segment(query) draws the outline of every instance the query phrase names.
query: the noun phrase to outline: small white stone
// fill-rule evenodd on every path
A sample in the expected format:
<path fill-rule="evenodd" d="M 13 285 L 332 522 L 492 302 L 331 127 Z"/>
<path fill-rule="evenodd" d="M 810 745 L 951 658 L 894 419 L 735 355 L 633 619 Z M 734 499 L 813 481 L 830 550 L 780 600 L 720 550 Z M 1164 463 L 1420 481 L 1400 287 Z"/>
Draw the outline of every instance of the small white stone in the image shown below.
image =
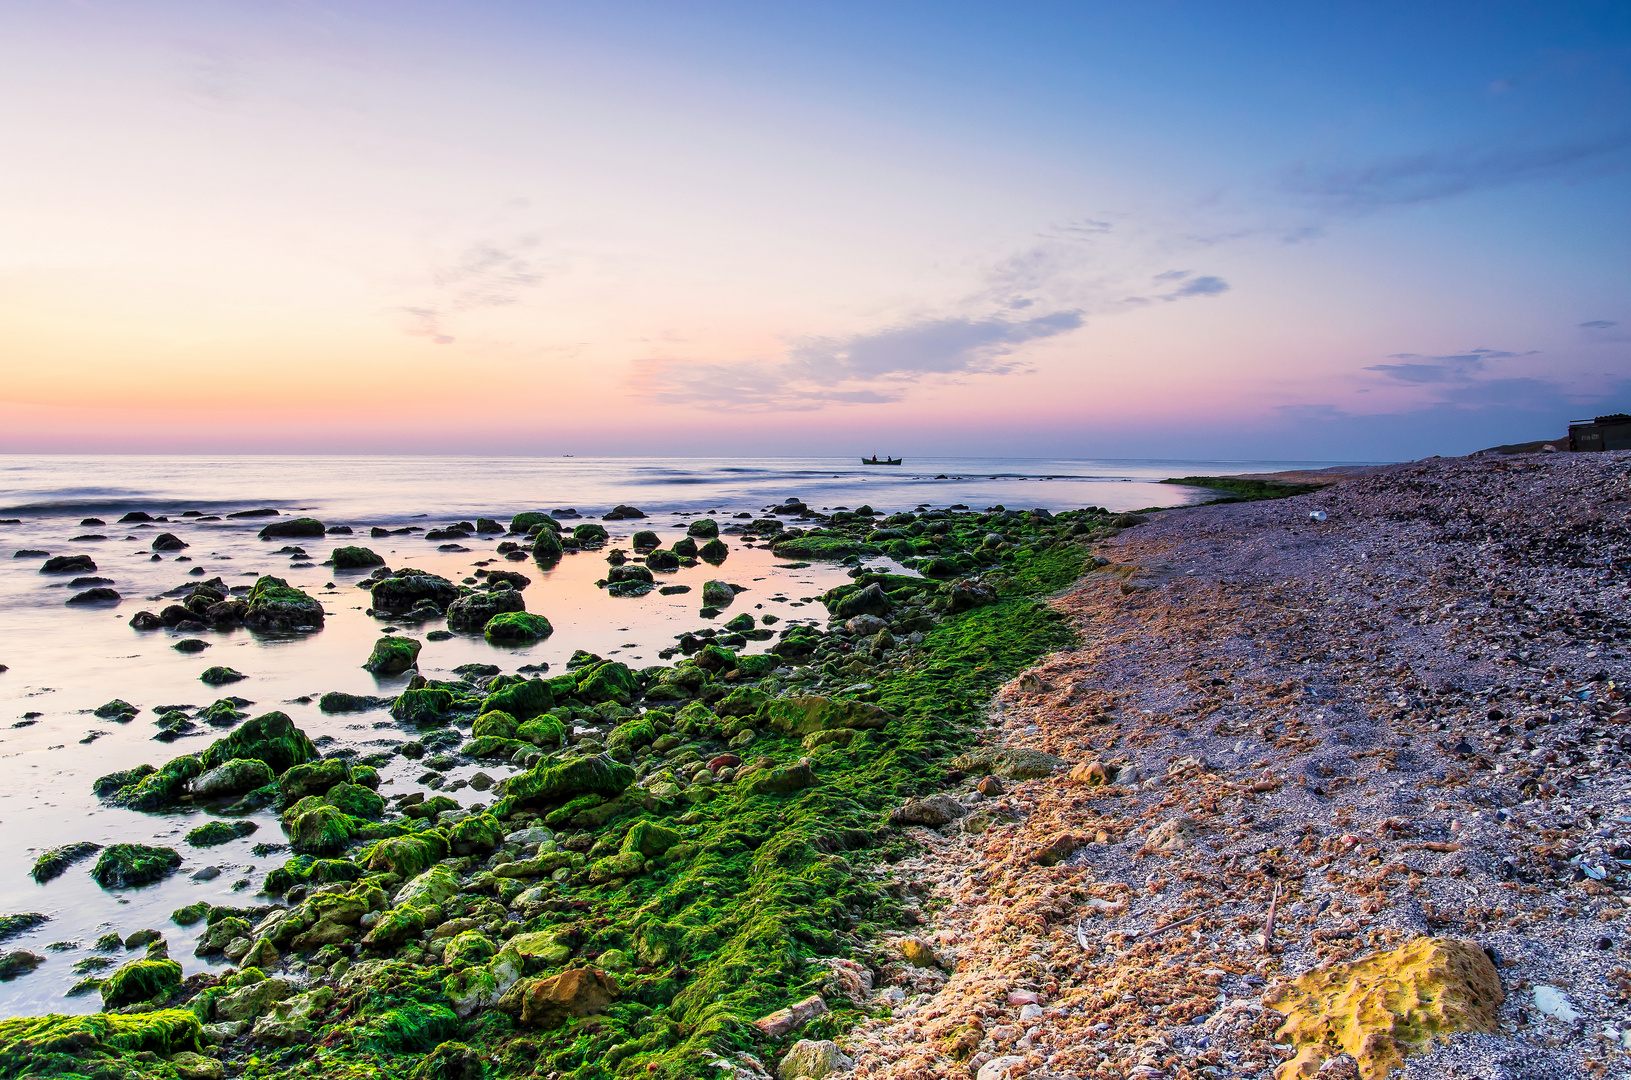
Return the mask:
<path fill-rule="evenodd" d="M 1539 1012 L 1563 1023 L 1572 1023 L 1579 1018 L 1579 1013 L 1571 1004 L 1563 992 L 1556 988 L 1545 984 L 1538 984 L 1533 989 L 1533 998 L 1535 1007 Z"/>
<path fill-rule="evenodd" d="M 1042 1006 L 1032 1003 L 1023 1006 L 1020 1011 L 1019 1018 L 1022 1022 L 1027 1023 L 1039 1019 L 1043 1014 Z"/>

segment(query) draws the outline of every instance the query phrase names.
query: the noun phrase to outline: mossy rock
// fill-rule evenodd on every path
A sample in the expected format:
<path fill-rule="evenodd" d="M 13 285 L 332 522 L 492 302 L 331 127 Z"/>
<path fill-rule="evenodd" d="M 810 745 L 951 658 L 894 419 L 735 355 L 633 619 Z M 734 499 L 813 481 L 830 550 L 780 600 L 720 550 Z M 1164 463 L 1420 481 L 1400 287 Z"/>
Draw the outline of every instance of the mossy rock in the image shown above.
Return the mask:
<path fill-rule="evenodd" d="M 524 721 L 554 708 L 555 696 L 549 683 L 541 679 L 534 678 L 507 686 L 489 694 L 482 702 L 481 709 L 482 714 L 497 711 L 507 713 L 518 721 Z"/>
<path fill-rule="evenodd" d="M 574 528 L 573 535 L 581 544 L 591 545 L 603 543 L 609 539 L 609 535 L 605 527 L 595 522 L 584 522 Z"/>
<path fill-rule="evenodd" d="M 972 751 L 956 757 L 947 763 L 947 768 L 975 775 L 991 774 L 1006 779 L 1020 780 L 1045 778 L 1053 775 L 1070 764 L 1065 760 L 1043 752 L 1027 748 L 1009 747 L 989 747 Z"/>
<path fill-rule="evenodd" d="M 890 714 L 876 705 L 847 698 L 835 698 L 818 695 L 768 699 L 758 709 L 757 716 L 780 734 L 792 736 L 801 736 L 820 731 L 843 729 L 882 729 L 894 719 Z"/>
<path fill-rule="evenodd" d="M 525 599 L 519 591 L 507 588 L 489 592 L 474 593 L 462 597 L 447 607 L 447 625 L 449 630 L 472 633 L 481 632 L 495 616 L 508 613 L 526 613 Z"/>
<path fill-rule="evenodd" d="M 92 876 L 105 888 L 114 889 L 143 885 L 165 878 L 182 864 L 182 858 L 173 848 L 134 844 L 114 844 L 103 850 L 92 872 Z"/>
<path fill-rule="evenodd" d="M 195 799 L 212 800 L 242 795 L 259 789 L 276 781 L 270 764 L 256 759 L 238 758 L 223 763 L 203 773 L 192 781 L 192 792 Z"/>
<path fill-rule="evenodd" d="M 473 929 L 456 935 L 449 941 L 444 954 L 444 963 L 452 968 L 484 963 L 497 954 L 499 948 L 484 934 Z"/>
<path fill-rule="evenodd" d="M 514 739 L 509 739 L 497 736 L 481 736 L 470 739 L 460 747 L 460 753 L 477 758 L 498 758 L 511 759 L 517 751 L 532 748 L 532 744 Z"/>
<path fill-rule="evenodd" d="M 361 667 L 378 676 L 392 676 L 400 674 L 414 667 L 423 645 L 420 640 L 402 635 L 387 635 L 376 641 L 369 657 Z"/>
<path fill-rule="evenodd" d="M 73 843 L 49 849 L 37 857 L 30 874 L 37 883 L 43 884 L 63 874 L 70 866 L 87 858 L 101 850 L 102 844 L 87 841 Z M 0 940 L 4 940 L 5 934 L 0 931 Z"/>
<path fill-rule="evenodd" d="M 215 820 L 186 833 L 186 843 L 196 847 L 206 847 L 220 845 L 254 833 L 258 827 L 254 821 L 246 820 Z"/>
<path fill-rule="evenodd" d="M 377 821 L 383 816 L 385 808 L 385 800 L 368 787 L 348 782 L 342 782 L 329 789 L 324 796 L 325 801 L 336 808 L 353 817 Z"/>
<path fill-rule="evenodd" d="M 649 821 L 642 821 L 636 823 L 625 836 L 620 848 L 621 853 L 635 852 L 647 859 L 653 859 L 667 851 L 681 841 L 681 835 L 676 831 L 665 826 Z"/>
<path fill-rule="evenodd" d="M 106 1007 L 111 1008 L 168 998 L 180 990 L 182 981 L 182 969 L 179 963 L 166 959 L 156 960 L 139 960 L 123 965 L 110 974 L 102 984 L 101 993 Z"/>
<path fill-rule="evenodd" d="M 560 522 L 548 513 L 538 511 L 521 513 L 514 516 L 510 523 L 509 532 L 513 534 L 526 535 L 531 533 L 536 526 L 543 525 L 550 533 L 559 533 L 562 527 Z"/>
<path fill-rule="evenodd" d="M 449 855 L 449 846 L 445 837 L 436 831 L 427 831 L 406 836 L 381 840 L 372 847 L 367 866 L 370 871 L 394 873 L 405 879 L 415 877 Z"/>
<path fill-rule="evenodd" d="M 476 738 L 491 736 L 507 739 L 515 738 L 519 723 L 513 715 L 501 709 L 482 712 L 472 727 L 472 736 Z"/>
<path fill-rule="evenodd" d="M 577 758 L 562 762 L 542 762 L 529 771 L 510 778 L 505 789 L 505 798 L 517 803 L 536 802 L 559 802 L 584 794 L 611 796 L 619 794 L 633 784 L 635 777 L 634 770 L 605 756 Z"/>
<path fill-rule="evenodd" d="M 650 551 L 647 555 L 645 565 L 650 570 L 660 572 L 678 570 L 680 565 L 680 557 L 676 552 L 669 550 L 658 549 Z"/>
<path fill-rule="evenodd" d="M 289 829 L 292 850 L 303 854 L 326 855 L 337 854 L 357 837 L 360 823 L 354 817 L 331 805 L 320 805 L 301 813 L 293 822 Z"/>
<path fill-rule="evenodd" d="M 172 921 L 181 926 L 192 926 L 205 919 L 212 910 L 212 905 L 207 901 L 199 901 L 174 910 L 171 915 Z"/>
<path fill-rule="evenodd" d="M 460 887 L 459 877 L 448 866 L 438 865 L 430 868 L 411 879 L 399 890 L 395 898 L 396 905 L 426 906 L 440 904 L 459 893 Z"/>
<path fill-rule="evenodd" d="M 564 556 L 564 548 L 557 532 L 546 527 L 536 535 L 533 541 L 532 555 L 535 563 L 541 567 L 546 568 L 558 562 Z"/>
<path fill-rule="evenodd" d="M 454 854 L 460 856 L 478 854 L 485 855 L 503 844 L 504 831 L 497 819 L 490 814 L 484 813 L 460 820 L 448 832 L 448 842 Z"/>
<path fill-rule="evenodd" d="M 715 538 L 719 537 L 719 526 L 715 520 L 708 518 L 701 518 L 690 523 L 687 529 L 687 536 L 704 539 Z"/>
<path fill-rule="evenodd" d="M 316 538 L 326 535 L 326 526 L 317 519 L 309 517 L 301 517 L 288 520 L 275 522 L 266 525 L 257 536 L 263 540 L 299 538 Z"/>
<path fill-rule="evenodd" d="M 266 631 L 287 631 L 306 628 L 319 629 L 324 625 L 325 613 L 321 602 L 289 584 L 283 579 L 268 575 L 259 578 L 247 596 L 248 607 L 244 615 L 244 624 L 251 629 Z"/>
<path fill-rule="evenodd" d="M 610 735 L 607 745 L 611 752 L 621 757 L 632 755 L 636 751 L 648 745 L 658 737 L 650 715 L 642 715 L 619 724 Z"/>
<path fill-rule="evenodd" d="M 201 681 L 211 686 L 218 686 L 225 685 L 247 679 L 246 675 L 229 666 L 217 665 L 206 669 L 199 677 Z"/>
<path fill-rule="evenodd" d="M 727 583 L 717 580 L 710 580 L 704 583 L 702 591 L 702 599 L 705 606 L 720 608 L 728 606 L 735 601 L 735 592 Z"/>
<path fill-rule="evenodd" d="M 699 557 L 704 561 L 714 565 L 722 564 L 727 558 L 729 553 L 729 547 L 721 540 L 717 538 L 712 538 L 702 545 L 699 550 Z"/>
<path fill-rule="evenodd" d="M 490 644 L 499 645 L 530 644 L 553 634 L 553 627 L 545 616 L 523 611 L 511 611 L 495 615 L 485 624 L 483 635 Z"/>
<path fill-rule="evenodd" d="M 638 678 L 628 666 L 618 661 L 606 661 L 583 668 L 577 675 L 576 697 L 590 705 L 612 700 L 625 706 L 631 702 L 638 688 Z"/>
<path fill-rule="evenodd" d="M 373 1015 L 351 1033 L 350 1039 L 363 1049 L 390 1054 L 422 1054 L 457 1036 L 461 1028 L 460 1021 L 452 1009 L 440 1004 L 427 1005 L 411 1001 L 403 1001 L 395 1006 Z"/>
<path fill-rule="evenodd" d="M 50 917 L 42 913 L 28 912 L 0 915 L 0 942 L 34 929 L 50 921 Z"/>
<path fill-rule="evenodd" d="M 307 795 L 323 795 L 336 785 L 347 782 L 350 777 L 350 765 L 344 758 L 329 758 L 293 766 L 277 778 L 277 784 L 285 805 L 291 805 Z"/>
<path fill-rule="evenodd" d="M 537 747 L 555 746 L 563 743 L 565 739 L 565 727 L 561 720 L 552 714 L 546 713 L 525 722 L 516 729 L 515 737 Z"/>
<path fill-rule="evenodd" d="M 367 547 L 357 546 L 346 546 L 333 549 L 331 558 L 335 570 L 372 568 L 386 565 L 384 558 Z"/>
<path fill-rule="evenodd" d="M 127 1055 L 146 1054 L 164 1056 L 199 1050 L 202 1025 L 196 1014 L 183 1008 L 129 1014 L 49 1015 L 37 1017 L 21 1017 L 0 1021 L 0 1078 L 44 1075 L 41 1066 L 51 1062 L 53 1071 L 69 1078 L 83 1069 L 82 1075 L 97 1074 L 138 1080 L 145 1063 L 128 1073 L 119 1071 Z M 60 1067 L 76 1061 L 86 1063 L 81 1067 Z"/>
<path fill-rule="evenodd" d="M 674 543 L 670 549 L 677 558 L 696 558 L 698 553 L 698 545 L 692 537 L 687 536 Z M 651 564 L 648 556 L 647 565 Z"/>
<path fill-rule="evenodd" d="M 389 613 L 406 613 L 422 603 L 428 603 L 441 612 L 460 597 L 459 588 L 441 576 L 404 568 L 374 584 L 370 592 L 374 609 Z"/>
<path fill-rule="evenodd" d="M 437 688 L 422 688 L 414 690 L 405 690 L 396 698 L 391 707 L 391 715 L 398 720 L 414 723 L 434 722 L 444 717 L 452 707 L 453 695 L 450 691 Z"/>
<path fill-rule="evenodd" d="M 211 744 L 200 756 L 204 770 L 213 769 L 234 759 L 252 759 L 264 762 L 276 773 L 280 774 L 292 767 L 321 757 L 314 745 L 285 713 L 274 711 L 249 720 L 229 735 Z"/>
<path fill-rule="evenodd" d="M 835 560 L 854 555 L 870 553 L 872 546 L 860 543 L 845 537 L 827 536 L 807 536 L 775 542 L 772 546 L 772 553 L 780 559 L 818 559 Z"/>

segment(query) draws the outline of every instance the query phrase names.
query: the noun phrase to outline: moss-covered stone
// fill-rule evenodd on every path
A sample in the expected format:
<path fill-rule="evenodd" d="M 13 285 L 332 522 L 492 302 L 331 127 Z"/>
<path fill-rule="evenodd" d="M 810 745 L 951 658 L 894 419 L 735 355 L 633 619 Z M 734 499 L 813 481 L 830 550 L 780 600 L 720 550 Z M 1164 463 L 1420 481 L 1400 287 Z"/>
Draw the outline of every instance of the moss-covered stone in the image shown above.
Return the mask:
<path fill-rule="evenodd" d="M 482 713 L 475 722 L 472 728 L 472 736 L 477 738 L 491 736 L 508 739 L 515 738 L 519 724 L 516 718 L 510 713 L 501 709 L 493 709 Z"/>
<path fill-rule="evenodd" d="M 287 715 L 279 711 L 273 711 L 252 719 L 229 735 L 211 744 L 200 756 L 204 769 L 214 769 L 235 759 L 250 759 L 262 761 L 277 775 L 298 764 L 317 759 L 320 755 L 312 743 Z"/>
<path fill-rule="evenodd" d="M 152 1076 L 154 1067 L 131 1056 L 139 1054 L 166 1056 L 199 1050 L 202 1026 L 196 1015 L 187 1009 L 169 1009 L 132 1014 L 50 1015 L 0 1020 L 0 1077 L 7 1078 L 59 1074 L 67 1080 L 75 1074 L 117 1077 L 121 1080 L 140 1080 L 143 1068 Z M 124 1062 L 137 1066 L 126 1072 Z"/>
<path fill-rule="evenodd" d="M 446 838 L 438 832 L 426 831 L 412 835 L 382 840 L 373 846 L 368 862 L 368 870 L 394 873 L 405 879 L 414 877 L 449 855 L 449 848 Z"/>
<path fill-rule="evenodd" d="M 101 993 L 106 1007 L 113 1008 L 143 1002 L 167 999 L 181 989 L 182 966 L 173 960 L 138 960 L 121 966 L 108 976 L 101 987 Z"/>
<path fill-rule="evenodd" d="M 321 602 L 289 584 L 283 579 L 267 575 L 258 579 L 247 598 L 248 607 L 244 615 L 244 624 L 249 628 L 264 631 L 290 631 L 304 629 L 319 629 L 324 625 L 325 614 Z"/>
<path fill-rule="evenodd" d="M 879 706 L 856 700 L 815 695 L 769 699 L 760 705 L 757 716 L 780 734 L 804 736 L 814 732 L 841 729 L 874 729 L 886 727 L 893 718 Z"/>
<path fill-rule="evenodd" d="M 402 635 L 386 635 L 376 641 L 369 657 L 361 667 L 376 675 L 388 677 L 400 674 L 416 666 L 418 657 L 423 645 L 420 640 Z"/>
<path fill-rule="evenodd" d="M 466 818 L 456 823 L 448 832 L 449 844 L 454 854 L 460 856 L 479 854 L 484 855 L 494 850 L 503 842 L 504 832 L 499 822 L 490 814 L 485 813 Z"/>
<path fill-rule="evenodd" d="M 546 527 L 534 537 L 532 553 L 534 560 L 540 567 L 547 568 L 558 562 L 564 556 L 564 547 L 557 532 Z"/>
<path fill-rule="evenodd" d="M 181 856 L 172 848 L 135 844 L 117 844 L 104 848 L 91 874 L 104 888 L 115 889 L 147 884 L 167 876 L 182 864 Z"/>
<path fill-rule="evenodd" d="M 195 799 L 204 800 L 220 799 L 242 795 L 256 790 L 274 782 L 275 776 L 270 765 L 261 760 L 249 758 L 234 758 L 206 771 L 192 781 L 191 789 Z"/>
<path fill-rule="evenodd" d="M 526 535 L 531 533 L 536 526 L 544 526 L 546 530 L 552 533 L 559 533 L 562 527 L 560 522 L 549 514 L 541 511 L 519 513 L 513 517 L 508 530 L 513 534 Z"/>
<path fill-rule="evenodd" d="M 443 613 L 460 595 L 458 587 L 444 577 L 419 571 L 405 568 L 375 583 L 371 591 L 373 606 L 377 611 L 389 613 L 406 613 L 422 603 L 427 603 Z"/>
<path fill-rule="evenodd" d="M 269 523 L 257 534 L 261 540 L 301 538 L 319 538 L 325 535 L 326 527 L 321 521 L 310 517 L 300 517 L 288 520 Z"/>
<path fill-rule="evenodd" d="M 447 625 L 450 630 L 470 633 L 481 632 L 495 616 L 508 613 L 523 613 L 527 610 L 522 593 L 514 589 L 502 589 L 496 591 L 471 593 L 453 602 L 447 609 Z"/>
<path fill-rule="evenodd" d="M 544 680 L 534 678 L 506 686 L 491 693 L 484 700 L 480 709 L 483 714 L 498 711 L 507 713 L 518 721 L 524 721 L 554 708 L 555 696 L 549 683 Z"/>
<path fill-rule="evenodd" d="M 49 849 L 36 858 L 31 875 L 37 883 L 43 884 L 63 874 L 70 866 L 87 858 L 101 850 L 101 844 L 86 841 L 73 843 Z M 4 939 L 4 934 L 0 931 L 0 940 Z"/>
<path fill-rule="evenodd" d="M 561 720 L 552 714 L 547 713 L 522 723 L 516 730 L 515 737 L 537 747 L 557 746 L 565 741 L 565 727 Z"/>
<path fill-rule="evenodd" d="M 196 847 L 206 847 L 220 845 L 254 833 L 259 828 L 253 820 L 237 820 L 229 821 L 216 819 L 189 831 L 186 836 L 186 843 Z"/>
<path fill-rule="evenodd" d="M 332 855 L 342 850 L 356 838 L 360 824 L 356 818 L 331 805 L 317 805 L 299 814 L 289 827 L 291 849 L 301 853 L 319 855 Z"/>
<path fill-rule="evenodd" d="M 717 538 L 719 534 L 719 527 L 715 519 L 701 518 L 690 523 L 687 529 L 687 536 L 704 539 Z"/>
<path fill-rule="evenodd" d="M 346 546 L 333 549 L 331 558 L 335 570 L 372 568 L 386 565 L 384 558 L 367 547 L 357 546 Z"/>
<path fill-rule="evenodd" d="M 575 758 L 567 761 L 541 762 L 528 772 L 512 777 L 505 788 L 505 798 L 518 804 L 560 802 L 584 794 L 610 796 L 620 794 L 635 781 L 634 769 L 603 756 Z"/>
<path fill-rule="evenodd" d="M 529 644 L 550 636 L 554 630 L 548 619 L 540 615 L 523 611 L 511 611 L 493 616 L 485 625 L 483 632 L 485 638 L 490 644 L 499 645 Z"/>
<path fill-rule="evenodd" d="M 577 678 L 576 697 L 590 704 L 613 701 L 625 706 L 630 703 L 638 689 L 639 681 L 635 673 L 624 664 L 616 661 L 606 661 L 587 666 L 579 671 Z"/>

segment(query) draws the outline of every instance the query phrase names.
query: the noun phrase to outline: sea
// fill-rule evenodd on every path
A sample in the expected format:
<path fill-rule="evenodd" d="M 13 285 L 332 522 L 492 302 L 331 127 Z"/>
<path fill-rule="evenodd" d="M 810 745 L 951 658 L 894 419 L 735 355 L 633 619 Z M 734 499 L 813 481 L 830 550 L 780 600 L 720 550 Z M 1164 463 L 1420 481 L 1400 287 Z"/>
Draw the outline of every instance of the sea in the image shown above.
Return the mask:
<path fill-rule="evenodd" d="M 680 635 L 709 625 L 699 613 L 702 582 L 715 577 L 743 587 L 731 609 L 825 623 L 819 595 L 849 579 L 842 563 L 792 564 L 727 532 L 727 561 L 669 574 L 691 593 L 619 599 L 595 585 L 607 571 L 606 551 L 570 554 L 548 570 L 496 553 L 502 534 L 436 543 L 417 530 L 371 540 L 372 528 L 429 530 L 482 516 L 505 521 L 521 510 L 557 511 L 569 526 L 628 504 L 647 517 L 603 522 L 617 547 L 639 529 L 655 530 L 666 547 L 702 515 L 724 527 L 795 498 L 818 510 L 870 506 L 882 512 L 949 507 L 1067 510 L 1095 505 L 1116 512 L 1205 501 L 1216 492 L 1157 483 L 1164 478 L 1317 468 L 1351 462 L 922 458 L 897 466 L 866 466 L 854 458 L 576 458 L 293 456 L 0 455 L 0 875 L 0 915 L 38 913 L 47 921 L 0 943 L 0 952 L 28 950 L 46 961 L 0 986 L 0 1017 L 99 1010 L 98 993 L 69 994 L 84 977 L 142 953 L 96 951 L 106 934 L 158 929 L 187 974 L 217 966 L 193 954 L 202 925 L 179 927 L 170 913 L 197 901 L 253 907 L 265 875 L 289 857 L 275 809 L 249 815 L 256 832 L 220 846 L 194 848 L 184 836 L 210 818 L 202 808 L 146 813 L 101 804 L 91 789 L 100 775 L 201 750 L 224 732 L 206 725 L 170 743 L 156 738 L 159 713 L 178 706 L 200 708 L 229 695 L 246 700 L 245 713 L 284 710 L 327 754 L 350 747 L 363 755 L 413 739 L 384 710 L 328 715 L 316 703 L 329 690 L 389 697 L 409 676 L 377 678 L 360 667 L 385 626 L 420 638 L 443 625 L 393 623 L 369 616 L 363 572 L 323 566 L 333 546 L 371 546 L 393 567 L 413 566 L 460 582 L 483 565 L 527 574 L 526 608 L 549 618 L 555 632 L 531 647 L 494 647 L 475 635 L 425 643 L 419 669 L 429 678 L 448 678 L 462 664 L 559 671 L 578 649 L 644 667 Z M 171 603 L 164 593 L 218 578 L 228 587 L 252 584 L 262 574 L 275 574 L 324 602 L 326 625 L 313 633 L 135 631 L 132 615 Z M 163 881 L 138 888 L 104 890 L 90 875 L 94 857 L 41 885 L 29 873 L 42 850 L 79 841 L 166 845 L 182 853 L 183 866 Z M 299 515 L 354 531 L 315 539 L 262 541 L 256 535 L 268 522 Z M 506 776 L 503 764 L 468 764 L 445 772 L 442 792 L 468 806 L 488 799 L 467 782 L 477 772 Z M 386 797 L 425 789 L 425 764 L 398 756 L 380 771 Z M 88 555 L 96 570 L 62 575 L 41 572 L 47 556 Z M 98 717 L 94 710 L 117 698 L 141 710 L 126 722 Z M 70 606 L 69 598 L 93 586 L 114 589 L 118 601 Z M 203 670 L 222 664 L 245 675 L 219 688 L 199 681 Z M 154 551 L 152 540 L 168 531 L 187 543 L 180 551 Z M 230 514 L 265 508 L 280 516 L 233 518 Z M 183 639 L 203 640 L 203 651 L 179 651 Z M 910 574 L 886 558 L 869 565 Z M 134 512 L 157 520 L 119 523 Z"/>

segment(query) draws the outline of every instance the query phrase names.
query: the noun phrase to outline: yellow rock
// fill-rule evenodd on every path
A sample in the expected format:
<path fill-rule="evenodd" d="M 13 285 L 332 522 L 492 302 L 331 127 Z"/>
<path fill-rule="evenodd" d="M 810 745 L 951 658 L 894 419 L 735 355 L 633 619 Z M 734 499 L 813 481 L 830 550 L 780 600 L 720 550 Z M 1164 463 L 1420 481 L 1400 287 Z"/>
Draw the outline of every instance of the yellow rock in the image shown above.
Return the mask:
<path fill-rule="evenodd" d="M 1314 1077 L 1323 1061 L 1345 1051 L 1355 1058 L 1361 1080 L 1385 1080 L 1392 1069 L 1403 1067 L 1405 1056 L 1457 1031 L 1496 1032 L 1496 1010 L 1504 998 L 1498 975 L 1486 952 L 1473 942 L 1443 938 L 1421 938 L 1403 947 L 1346 963 L 1322 966 L 1265 994 L 1264 1004 L 1288 1016 L 1278 1036 L 1300 1047 L 1296 1056 L 1277 1070 L 1278 1080 Z"/>
<path fill-rule="evenodd" d="M 1074 782 L 1083 783 L 1095 786 L 1107 784 L 1110 779 L 1106 768 L 1102 762 L 1096 761 L 1078 763 L 1070 772 L 1069 777 Z"/>
<path fill-rule="evenodd" d="M 937 958 L 931 946 L 916 937 L 910 937 L 902 940 L 900 945 L 902 954 L 907 961 L 917 968 L 929 968 L 937 966 Z"/>

